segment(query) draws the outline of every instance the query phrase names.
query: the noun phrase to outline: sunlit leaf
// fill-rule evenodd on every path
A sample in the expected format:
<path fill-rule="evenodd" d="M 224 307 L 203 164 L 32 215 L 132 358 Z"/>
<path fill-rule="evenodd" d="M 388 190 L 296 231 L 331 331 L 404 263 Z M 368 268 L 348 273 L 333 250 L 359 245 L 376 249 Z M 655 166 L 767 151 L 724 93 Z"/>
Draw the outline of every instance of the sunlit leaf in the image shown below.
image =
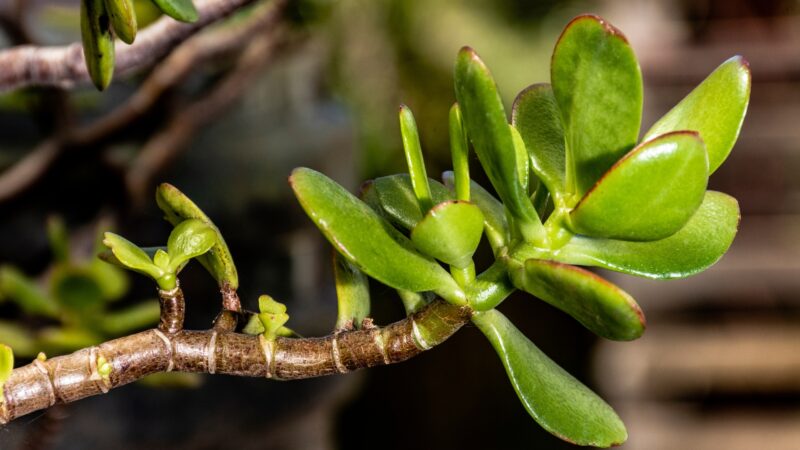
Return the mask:
<path fill-rule="evenodd" d="M 169 266 L 172 271 L 176 273 L 191 259 L 204 254 L 210 250 L 216 243 L 216 239 L 217 233 L 209 224 L 197 219 L 188 219 L 176 225 L 169 237 L 167 245 L 167 252 L 169 255 Z"/>
<path fill-rule="evenodd" d="M 658 240 L 672 235 L 685 225 L 700 205 L 704 197 L 708 178 L 708 163 L 705 147 L 696 132 L 681 131 L 659 136 L 640 145 L 615 164 L 580 201 L 569 215 L 574 232 L 591 236 L 631 240 Z"/>
<path fill-rule="evenodd" d="M 645 322 L 643 313 L 632 297 L 613 284 L 593 273 L 578 267 L 547 260 L 529 259 L 522 263 L 509 258 L 507 262 L 509 276 L 515 286 L 547 302 L 572 316 L 587 328 L 599 336 L 614 340 L 632 340 L 640 337 L 644 330 Z"/>
<path fill-rule="evenodd" d="M 551 80 L 553 92 L 563 119 L 566 145 L 566 173 L 567 191 L 579 198 L 592 187 L 611 166 L 634 146 L 638 138 L 642 109 L 642 81 L 639 66 L 631 47 L 621 32 L 599 17 L 590 15 L 583 15 L 572 20 L 564 30 L 556 45 L 551 62 Z"/>
<path fill-rule="evenodd" d="M 14 354 L 12 348 L 4 344 L 0 343 L 0 404 L 2 404 L 5 400 L 3 389 L 5 383 L 11 375 L 14 367 Z"/>
<path fill-rule="evenodd" d="M 547 357 L 504 316 L 495 309 L 474 315 L 472 320 L 489 340 L 500 358 L 513 387 L 526 410 L 544 429 L 560 438 L 578 445 L 605 447 L 620 444 L 627 439 L 627 432 L 623 423 L 611 407 L 597 395 Z"/>
<path fill-rule="evenodd" d="M 154 279 L 157 279 L 164 275 L 164 271 L 155 265 L 143 250 L 131 242 L 121 236 L 107 231 L 104 235 L 103 243 L 110 249 L 117 260 L 126 267 L 137 272 L 141 273 Z"/>
<path fill-rule="evenodd" d="M 751 85 L 751 75 L 748 63 L 740 56 L 735 56 L 721 65 L 669 112 L 656 122 L 646 134 L 644 139 L 649 139 L 658 135 L 672 131 L 683 130 L 693 130 L 698 132 L 705 143 L 709 157 L 709 173 L 713 173 L 726 159 L 738 137 L 748 105 Z"/>

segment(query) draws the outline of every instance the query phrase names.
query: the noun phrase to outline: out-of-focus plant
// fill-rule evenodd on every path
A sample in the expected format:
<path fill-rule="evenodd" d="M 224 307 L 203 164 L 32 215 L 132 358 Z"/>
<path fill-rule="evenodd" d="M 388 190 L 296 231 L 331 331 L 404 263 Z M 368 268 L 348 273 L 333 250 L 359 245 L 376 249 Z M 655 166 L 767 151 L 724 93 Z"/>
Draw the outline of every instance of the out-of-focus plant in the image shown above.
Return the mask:
<path fill-rule="evenodd" d="M 724 162 L 737 138 L 749 100 L 750 71 L 741 56 L 725 62 L 639 139 L 643 90 L 639 65 L 623 34 L 599 17 L 587 15 L 572 20 L 556 44 L 551 67 L 551 83 L 531 85 L 516 97 L 510 123 L 491 73 L 472 49 L 464 47 L 455 63 L 455 105 L 451 108 L 449 133 L 453 165 L 441 184 L 427 176 L 415 118 L 408 107 L 399 108 L 400 129 L 409 173 L 380 177 L 364 185 L 360 199 L 326 176 L 305 167 L 294 170 L 289 181 L 302 207 L 338 252 L 334 260 L 339 312 L 334 333 L 323 338 L 289 338 L 287 307 L 268 296 L 259 297 L 259 313 L 252 313 L 239 334 L 238 274 L 219 230 L 189 198 L 167 183 L 157 189 L 157 202 L 174 228 L 165 248 L 143 249 L 115 234 L 105 234 L 106 259 L 154 279 L 162 303 L 160 327 L 100 345 L 93 353 L 75 352 L 52 365 L 76 368 L 69 375 L 53 372 L 44 377 L 26 366 L 7 374 L 8 358 L 0 359 L 0 382 L 15 393 L 0 411 L 3 422 L 47 406 L 32 387 L 44 385 L 66 390 L 69 401 L 100 393 L 154 372 L 175 370 L 295 379 L 319 376 L 402 361 L 442 342 L 470 320 L 493 345 L 525 409 L 547 431 L 576 444 L 606 447 L 626 441 L 626 427 L 608 404 L 543 353 L 495 308 L 515 290 L 527 292 L 566 312 L 602 338 L 625 341 L 640 338 L 646 326 L 643 313 L 630 295 L 582 266 L 594 266 L 649 278 L 681 278 L 706 270 L 726 252 L 737 231 L 739 211 L 735 198 L 706 189 L 709 176 Z M 183 331 L 184 300 L 177 276 L 191 258 L 197 258 L 218 282 L 224 307 L 211 330 Z M 408 318 L 379 329 L 369 317 L 368 276 L 397 290 Z M 468 154 L 471 144 L 499 199 L 470 179 Z M 485 234 L 496 260 L 479 274 L 472 257 Z"/>
<path fill-rule="evenodd" d="M 114 303 L 123 298 L 129 289 L 128 276 L 123 271 L 96 258 L 80 259 L 73 255 L 66 228 L 60 218 L 54 217 L 48 221 L 47 229 L 54 262 L 40 281 L 32 279 L 11 265 L 0 266 L 0 298 L 14 302 L 33 325 L 25 326 L 6 320 L 0 321 L 0 341 L 10 345 L 18 356 L 35 356 L 40 350 L 50 354 L 59 354 L 98 344 L 109 339 L 151 326 L 159 320 L 159 305 L 156 299 L 145 300 L 124 308 L 114 308 Z M 102 244 L 98 238 L 92 257 L 102 249 Z"/>

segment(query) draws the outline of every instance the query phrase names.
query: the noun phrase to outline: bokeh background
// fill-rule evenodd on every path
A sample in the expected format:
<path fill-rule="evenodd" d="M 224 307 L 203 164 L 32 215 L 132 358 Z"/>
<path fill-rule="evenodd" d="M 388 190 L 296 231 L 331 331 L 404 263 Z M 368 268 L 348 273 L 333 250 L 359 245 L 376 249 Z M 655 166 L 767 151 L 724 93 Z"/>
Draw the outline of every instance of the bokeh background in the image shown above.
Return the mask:
<path fill-rule="evenodd" d="M 711 178 L 711 188 L 737 196 L 743 212 L 740 232 L 729 253 L 713 269 L 687 280 L 659 282 L 606 273 L 637 299 L 648 316 L 648 331 L 636 343 L 601 342 L 566 315 L 530 297 L 513 296 L 500 307 L 546 354 L 609 400 L 627 424 L 630 438 L 624 449 L 800 449 L 800 137 L 800 3 L 796 0 L 339 0 L 298 0 L 237 47 L 206 56 L 202 47 L 264 11 L 261 5 L 241 13 L 182 51 L 197 60 L 172 83 L 160 84 L 150 69 L 116 79 L 109 90 L 32 88 L 0 95 L 0 261 L 8 289 L 9 271 L 26 274 L 44 295 L 71 304 L 73 318 L 64 323 L 21 308 L 10 293 L 0 294 L 0 338 L 32 353 L 45 348 L 50 355 L 115 332 L 114 327 L 91 324 L 139 306 L 142 321 L 153 308 L 153 286 L 134 275 L 117 288 L 92 285 L 91 263 L 97 228 L 112 229 L 145 246 L 164 242 L 169 230 L 152 200 L 155 185 L 166 180 L 182 189 L 210 215 L 225 235 L 240 270 L 242 299 L 253 310 L 259 293 L 268 293 L 289 305 L 290 326 L 305 336 L 328 334 L 336 317 L 329 248 L 296 203 L 285 180 L 293 167 L 306 166 L 321 170 L 354 191 L 364 179 L 404 170 L 396 111 L 401 102 L 415 110 L 430 175 L 448 169 L 447 111 L 453 101 L 452 66 L 459 47 L 472 45 L 492 69 L 507 106 L 526 85 L 549 80 L 549 54 L 563 26 L 575 15 L 589 11 L 603 16 L 625 33 L 639 57 L 645 84 L 644 130 L 730 55 L 743 54 L 753 70 L 752 98 L 742 134 L 727 163 Z M 285 383 L 218 376 L 155 380 L 18 420 L 0 431 L 0 449 L 362 449 L 571 448 L 540 429 L 521 407 L 494 353 L 477 330 L 468 327 L 441 346 L 403 364 L 341 376 Z M 0 5 L 0 47 L 28 43 L 55 45 L 79 40 L 76 0 L 1 0 Z M 208 328 L 219 305 L 214 284 L 198 266 L 188 268 L 182 281 L 188 300 L 188 328 Z M 379 324 L 402 318 L 402 306 L 390 289 L 373 283 L 373 311 Z M 70 260 L 59 254 L 59 217 L 72 248 Z M 154 18 L 151 4 L 137 0 L 143 22 Z M 107 122 L 120 109 L 129 112 L 120 125 Z M 130 107 L 136 98 L 149 99 L 145 109 Z M 93 305 L 74 304 L 95 297 Z"/>

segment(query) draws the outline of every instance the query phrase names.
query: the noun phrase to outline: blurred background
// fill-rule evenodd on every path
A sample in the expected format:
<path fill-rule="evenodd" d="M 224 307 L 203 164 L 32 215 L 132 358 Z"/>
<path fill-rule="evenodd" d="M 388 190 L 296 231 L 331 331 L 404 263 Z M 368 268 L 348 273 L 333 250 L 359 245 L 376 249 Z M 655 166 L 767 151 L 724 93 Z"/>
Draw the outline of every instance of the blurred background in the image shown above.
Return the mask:
<path fill-rule="evenodd" d="M 563 26 L 574 16 L 588 11 L 603 16 L 626 34 L 640 60 L 645 84 L 644 130 L 729 56 L 744 54 L 753 69 L 752 97 L 741 137 L 726 164 L 711 178 L 711 187 L 738 197 L 743 214 L 739 235 L 729 253 L 711 270 L 687 280 L 659 282 L 605 273 L 637 299 L 648 317 L 648 332 L 633 343 L 602 342 L 561 312 L 529 297 L 513 296 L 500 307 L 551 358 L 610 401 L 627 424 L 630 437 L 624 449 L 800 449 L 800 177 L 800 1 L 794 0 L 379 0 L 297 0 L 278 11 L 260 2 L 183 43 L 155 67 L 115 79 L 109 90 L 30 88 L 0 95 L 0 340 L 13 345 L 21 362 L 44 350 L 52 356 L 152 325 L 158 316 L 153 285 L 142 278 L 119 273 L 93 261 L 99 230 L 114 230 L 142 245 L 162 245 L 169 231 L 153 201 L 155 185 L 169 181 L 191 196 L 220 227 L 237 261 L 245 306 L 255 310 L 257 296 L 266 292 L 289 305 L 290 326 L 304 336 L 325 335 L 333 329 L 336 303 L 330 267 L 330 249 L 296 203 L 285 180 L 294 166 L 320 169 L 355 192 L 364 179 L 404 170 L 396 107 L 403 102 L 415 111 L 430 175 L 449 168 L 447 112 L 453 101 L 452 66 L 458 48 L 473 46 L 492 70 L 507 106 L 526 85 L 549 80 L 549 54 Z M 22 418 L 0 430 L 0 449 L 240 449 L 571 448 L 539 428 L 520 405 L 493 351 L 477 330 L 467 327 L 441 346 L 403 364 L 341 376 L 287 383 L 227 377 L 161 377 L 115 390 L 109 394 Z M 79 40 L 77 0 L 1 0 L 0 45 L 61 45 Z M 188 328 L 208 328 L 219 306 L 215 285 L 199 266 L 188 268 L 182 278 L 188 305 Z M 373 282 L 373 311 L 379 324 L 401 319 L 403 307 L 390 289 Z M 141 24 L 158 18 L 150 0 L 136 0 Z"/>

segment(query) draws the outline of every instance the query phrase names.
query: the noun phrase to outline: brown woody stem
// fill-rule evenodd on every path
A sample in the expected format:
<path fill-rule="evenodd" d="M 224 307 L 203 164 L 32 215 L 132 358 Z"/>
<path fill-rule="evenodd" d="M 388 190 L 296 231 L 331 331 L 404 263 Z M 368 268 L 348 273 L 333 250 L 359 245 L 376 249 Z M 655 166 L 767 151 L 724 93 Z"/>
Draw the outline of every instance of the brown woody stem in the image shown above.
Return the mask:
<path fill-rule="evenodd" d="M 263 337 L 216 330 L 202 331 L 179 331 L 172 335 L 154 329 L 117 339 L 67 355 L 32 363 L 14 370 L 4 386 L 4 397 L 0 403 L 0 424 L 59 403 L 67 403 L 102 393 L 137 380 L 152 373 L 174 371 L 273 378 L 286 380 L 316 377 L 352 371 L 358 369 L 401 362 L 443 342 L 468 321 L 472 313 L 468 307 L 456 307 L 438 299 L 415 314 L 385 327 L 339 332 L 325 337 L 296 339 L 281 338 L 271 341 Z M 104 377 L 98 373 L 97 360 L 102 356 L 112 367 L 111 375 Z"/>
<path fill-rule="evenodd" d="M 161 311 L 158 329 L 165 333 L 172 334 L 176 333 L 182 330 L 185 316 L 185 302 L 183 293 L 180 286 L 176 286 L 173 290 L 165 290 L 159 289 L 159 299 Z"/>

